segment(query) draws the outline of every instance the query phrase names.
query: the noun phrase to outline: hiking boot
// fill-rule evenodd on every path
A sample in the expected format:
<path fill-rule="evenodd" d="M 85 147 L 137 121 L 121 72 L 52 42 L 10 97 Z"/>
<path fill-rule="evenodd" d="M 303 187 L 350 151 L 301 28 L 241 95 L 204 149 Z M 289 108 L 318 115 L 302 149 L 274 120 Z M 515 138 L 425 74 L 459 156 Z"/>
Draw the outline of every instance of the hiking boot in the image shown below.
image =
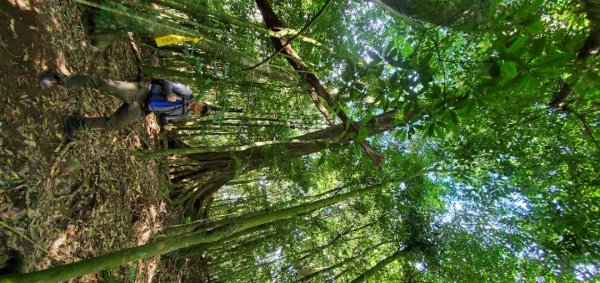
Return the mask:
<path fill-rule="evenodd" d="M 38 82 L 41 89 L 42 90 L 48 89 L 49 88 L 58 83 L 59 84 L 63 84 L 66 76 L 60 73 L 52 71 L 48 71 L 40 75 Z"/>
<path fill-rule="evenodd" d="M 82 124 L 82 118 L 79 116 L 72 116 L 68 115 L 70 116 L 64 116 L 62 120 L 63 129 L 65 133 L 68 140 L 76 140 L 77 138 L 77 132 L 81 126 Z"/>

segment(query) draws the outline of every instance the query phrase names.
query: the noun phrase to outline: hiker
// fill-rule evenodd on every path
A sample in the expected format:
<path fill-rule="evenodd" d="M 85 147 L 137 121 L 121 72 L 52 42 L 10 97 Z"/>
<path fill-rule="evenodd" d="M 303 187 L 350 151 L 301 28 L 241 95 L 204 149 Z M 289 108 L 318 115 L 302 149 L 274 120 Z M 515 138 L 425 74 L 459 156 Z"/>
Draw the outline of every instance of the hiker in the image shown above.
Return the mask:
<path fill-rule="evenodd" d="M 149 83 L 139 82 L 138 83 L 95 78 L 84 75 L 75 75 L 69 76 L 56 72 L 48 72 L 40 76 L 39 82 L 40 88 L 44 90 L 55 85 L 60 85 L 68 87 L 90 87 L 118 98 L 125 102 L 109 117 L 96 117 L 92 118 L 68 115 L 63 117 L 62 122 L 67 138 L 71 140 L 77 139 L 77 133 L 80 129 L 97 128 L 119 129 L 123 128 L 139 118 L 144 117 L 152 111 L 158 116 L 161 128 L 166 131 L 171 131 L 174 127 L 170 122 L 187 118 L 190 111 L 203 116 L 209 115 L 211 111 L 210 106 L 202 102 L 196 101 L 192 98 L 192 92 L 186 85 L 166 80 L 153 80 Z"/>

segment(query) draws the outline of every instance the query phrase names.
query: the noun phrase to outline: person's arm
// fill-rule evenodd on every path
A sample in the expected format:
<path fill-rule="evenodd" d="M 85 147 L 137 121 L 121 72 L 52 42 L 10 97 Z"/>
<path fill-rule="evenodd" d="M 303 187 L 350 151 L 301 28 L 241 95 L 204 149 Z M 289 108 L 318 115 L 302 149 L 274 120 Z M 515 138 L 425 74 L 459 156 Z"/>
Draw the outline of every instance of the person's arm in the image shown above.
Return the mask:
<path fill-rule="evenodd" d="M 172 130 L 172 129 L 176 127 L 169 123 L 170 119 L 170 116 L 166 115 L 160 115 L 158 118 L 159 121 L 158 121 L 161 128 L 163 130 L 168 132 Z"/>
<path fill-rule="evenodd" d="M 192 98 L 192 92 L 190 88 L 185 85 L 180 83 L 174 82 L 167 80 L 162 80 L 162 88 L 163 94 L 167 99 L 168 101 L 173 102 L 180 99 L 189 100 Z"/>
<path fill-rule="evenodd" d="M 189 100 L 192 99 L 193 95 L 192 91 L 188 86 L 181 83 L 174 82 L 173 84 L 172 82 L 172 91 L 178 95 L 185 100 Z"/>
<path fill-rule="evenodd" d="M 170 123 L 173 121 L 183 120 L 185 119 L 190 115 L 187 113 L 176 116 L 171 116 L 163 114 L 159 116 L 159 124 L 163 130 L 168 131 L 172 130 L 172 129 L 176 127 Z"/>

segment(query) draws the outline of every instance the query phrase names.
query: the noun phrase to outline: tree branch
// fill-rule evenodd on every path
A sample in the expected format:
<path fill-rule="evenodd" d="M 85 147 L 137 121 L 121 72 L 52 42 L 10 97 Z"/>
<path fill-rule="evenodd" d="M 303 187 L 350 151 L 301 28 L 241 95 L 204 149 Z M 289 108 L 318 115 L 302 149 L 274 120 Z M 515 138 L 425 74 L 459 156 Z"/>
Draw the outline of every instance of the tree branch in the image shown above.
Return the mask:
<path fill-rule="evenodd" d="M 289 44 L 288 39 L 281 37 L 282 38 L 271 37 L 272 42 L 275 49 L 285 55 L 288 62 L 300 75 L 304 79 L 311 85 L 310 94 L 317 107 L 321 110 L 322 106 L 314 96 L 314 92 L 326 101 L 330 107 L 335 107 L 336 103 L 332 96 L 322 84 L 315 74 L 311 72 L 306 64 Z M 268 0 L 256 0 L 257 5 L 262 15 L 266 26 L 271 30 L 276 31 L 282 28 L 283 24 L 274 12 Z M 368 143 L 364 141 L 358 142 L 365 152 L 373 161 L 379 167 L 384 157 L 383 154 L 379 153 L 372 149 Z M 347 126 L 349 131 L 358 134 L 359 130 L 358 126 L 352 121 L 348 117 L 343 110 L 339 110 L 336 114 L 343 124 Z M 329 120 L 328 115 L 321 111 L 322 114 Z"/>
<path fill-rule="evenodd" d="M 584 128 L 585 132 L 589 136 L 593 143 L 596 147 L 599 152 L 600 150 L 600 145 L 598 141 L 594 138 L 593 133 L 591 129 L 584 116 L 572 109 L 568 108 L 564 110 L 574 114 L 581 122 Z"/>
<path fill-rule="evenodd" d="M 255 65 L 253 66 L 241 69 L 230 76 L 226 78 L 226 80 L 231 78 L 239 73 L 243 71 L 248 71 L 258 67 L 266 63 L 280 53 L 295 39 L 299 36 L 305 31 L 313 24 L 329 5 L 331 2 L 331 0 L 327 0 L 327 1 L 323 6 L 311 20 L 297 33 L 290 38 L 280 49 Z"/>

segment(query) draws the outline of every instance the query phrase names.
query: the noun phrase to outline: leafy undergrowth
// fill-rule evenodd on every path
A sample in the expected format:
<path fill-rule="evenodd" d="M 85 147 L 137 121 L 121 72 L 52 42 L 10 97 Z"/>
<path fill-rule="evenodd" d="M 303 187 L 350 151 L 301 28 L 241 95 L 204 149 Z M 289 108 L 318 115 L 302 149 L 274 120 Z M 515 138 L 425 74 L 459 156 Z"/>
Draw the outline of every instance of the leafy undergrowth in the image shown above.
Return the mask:
<path fill-rule="evenodd" d="M 85 35 L 85 10 L 69 1 L 56 0 L 34 1 L 9 0 L 0 2 L 0 115 L 0 224 L 0 254 L 15 250 L 23 256 L 25 271 L 33 271 L 72 262 L 150 241 L 168 221 L 165 184 L 166 176 L 166 162 L 159 160 L 139 162 L 132 155 L 132 151 L 156 149 L 159 145 L 158 128 L 152 116 L 119 131 L 94 130 L 81 133 L 79 141 L 67 145 L 59 121 L 64 114 L 79 113 L 88 116 L 106 115 L 113 112 L 121 103 L 116 99 L 100 95 L 96 90 L 56 88 L 41 92 L 37 84 L 37 74 L 48 69 L 56 69 L 69 73 L 80 73 L 121 80 L 134 80 L 136 76 L 135 58 L 129 40 L 120 40 L 102 52 L 90 45 Z M 171 282 L 177 280 L 175 272 L 160 272 L 166 263 L 158 264 L 158 258 L 79 278 L 75 282 L 95 282 L 102 279 L 112 278 L 119 282 L 147 282 L 158 281 Z"/>

